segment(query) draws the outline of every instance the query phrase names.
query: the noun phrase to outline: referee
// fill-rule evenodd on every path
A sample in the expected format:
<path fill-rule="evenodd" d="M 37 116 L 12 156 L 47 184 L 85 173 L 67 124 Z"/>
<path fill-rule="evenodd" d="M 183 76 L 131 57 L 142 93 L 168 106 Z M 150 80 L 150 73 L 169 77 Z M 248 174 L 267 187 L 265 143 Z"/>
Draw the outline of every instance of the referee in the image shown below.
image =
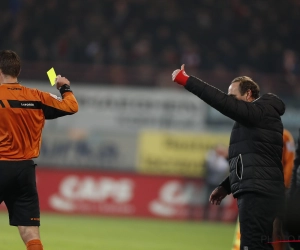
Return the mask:
<path fill-rule="evenodd" d="M 45 92 L 23 86 L 18 82 L 18 78 L 21 68 L 21 62 L 19 57 L 15 52 L 8 50 L 0 50 L 0 147 L 0 204 L 4 201 L 8 209 L 10 226 L 18 226 L 20 235 L 28 250 L 42 250 L 43 248 L 39 235 L 40 217 L 39 200 L 36 185 L 35 167 L 36 165 L 32 159 L 38 157 L 40 151 L 42 131 L 46 119 L 54 119 L 62 116 L 75 114 L 78 110 L 78 104 L 70 88 L 70 83 L 68 79 L 59 75 L 56 79 L 56 87 L 60 91 L 61 97 Z"/>

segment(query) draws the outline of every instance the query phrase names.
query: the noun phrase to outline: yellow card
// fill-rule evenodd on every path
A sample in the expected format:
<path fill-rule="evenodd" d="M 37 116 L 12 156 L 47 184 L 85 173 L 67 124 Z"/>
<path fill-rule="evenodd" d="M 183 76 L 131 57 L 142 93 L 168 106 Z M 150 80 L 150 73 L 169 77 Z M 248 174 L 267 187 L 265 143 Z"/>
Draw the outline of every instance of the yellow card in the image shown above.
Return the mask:
<path fill-rule="evenodd" d="M 55 81 L 56 75 L 54 68 L 52 67 L 51 69 L 47 71 L 47 74 L 49 78 L 51 85 L 54 86 L 55 85 Z"/>

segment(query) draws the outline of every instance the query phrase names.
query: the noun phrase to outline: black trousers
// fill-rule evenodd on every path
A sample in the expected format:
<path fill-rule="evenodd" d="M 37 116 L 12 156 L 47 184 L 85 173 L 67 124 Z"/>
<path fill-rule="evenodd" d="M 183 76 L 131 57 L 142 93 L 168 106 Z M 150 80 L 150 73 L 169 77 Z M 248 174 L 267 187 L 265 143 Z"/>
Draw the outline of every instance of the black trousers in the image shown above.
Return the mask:
<path fill-rule="evenodd" d="M 237 196 L 238 203 L 240 226 L 241 240 L 240 249 L 243 250 L 265 250 L 273 249 L 271 242 L 272 242 L 273 223 L 278 214 L 280 206 L 283 200 L 278 198 L 270 197 L 255 193 L 245 193 Z"/>
<path fill-rule="evenodd" d="M 286 215 L 285 220 L 286 218 L 286 223 L 285 225 L 288 232 L 288 240 L 291 240 L 295 242 L 290 243 L 291 247 L 295 250 L 300 250 L 300 190 L 296 189 L 293 193 L 293 195 L 289 196 L 287 203 L 286 211 Z M 295 241 L 299 241 L 297 242 L 296 243 Z"/>

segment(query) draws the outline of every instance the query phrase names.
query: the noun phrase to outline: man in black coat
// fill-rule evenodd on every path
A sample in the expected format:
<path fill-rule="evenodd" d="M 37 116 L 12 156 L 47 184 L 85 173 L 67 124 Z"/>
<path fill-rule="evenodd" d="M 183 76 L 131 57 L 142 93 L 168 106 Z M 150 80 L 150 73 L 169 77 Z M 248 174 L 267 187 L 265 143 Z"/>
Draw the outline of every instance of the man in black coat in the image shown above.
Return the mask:
<path fill-rule="evenodd" d="M 237 198 L 239 213 L 241 237 L 241 250 L 274 249 L 270 243 L 272 239 L 273 222 L 276 217 L 283 214 L 282 208 L 284 197 L 284 183 L 282 163 L 283 135 L 283 126 L 281 118 L 285 111 L 285 105 L 275 94 L 266 94 L 259 97 L 259 87 L 251 78 L 244 76 L 235 78 L 229 87 L 228 94 L 224 93 L 218 89 L 193 76 L 188 76 L 184 70 L 184 64 L 180 69 L 175 70 L 172 75 L 172 80 L 183 86 L 189 91 L 197 96 L 212 107 L 235 121 L 231 134 L 229 149 L 229 159 L 230 171 L 229 175 L 212 193 L 210 197 L 210 202 L 219 205 L 226 196 L 231 193 Z"/>

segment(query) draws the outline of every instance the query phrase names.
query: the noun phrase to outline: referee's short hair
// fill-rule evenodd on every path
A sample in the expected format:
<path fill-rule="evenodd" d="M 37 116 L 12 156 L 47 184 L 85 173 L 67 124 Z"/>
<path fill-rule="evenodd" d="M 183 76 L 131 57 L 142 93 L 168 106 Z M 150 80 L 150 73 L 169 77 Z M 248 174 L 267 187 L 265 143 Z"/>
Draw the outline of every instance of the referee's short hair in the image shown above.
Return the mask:
<path fill-rule="evenodd" d="M 232 83 L 237 82 L 239 82 L 239 90 L 241 94 L 242 95 L 243 95 L 249 90 L 251 90 L 252 94 L 252 97 L 256 99 L 258 98 L 260 94 L 260 90 L 259 85 L 250 78 L 251 77 L 245 76 L 240 76 L 233 79 Z"/>
<path fill-rule="evenodd" d="M 12 77 L 18 77 L 20 73 L 21 69 L 21 62 L 20 58 L 14 51 L 8 50 L 1 50 L 0 53 L 0 69 L 4 75 L 8 75 Z"/>

